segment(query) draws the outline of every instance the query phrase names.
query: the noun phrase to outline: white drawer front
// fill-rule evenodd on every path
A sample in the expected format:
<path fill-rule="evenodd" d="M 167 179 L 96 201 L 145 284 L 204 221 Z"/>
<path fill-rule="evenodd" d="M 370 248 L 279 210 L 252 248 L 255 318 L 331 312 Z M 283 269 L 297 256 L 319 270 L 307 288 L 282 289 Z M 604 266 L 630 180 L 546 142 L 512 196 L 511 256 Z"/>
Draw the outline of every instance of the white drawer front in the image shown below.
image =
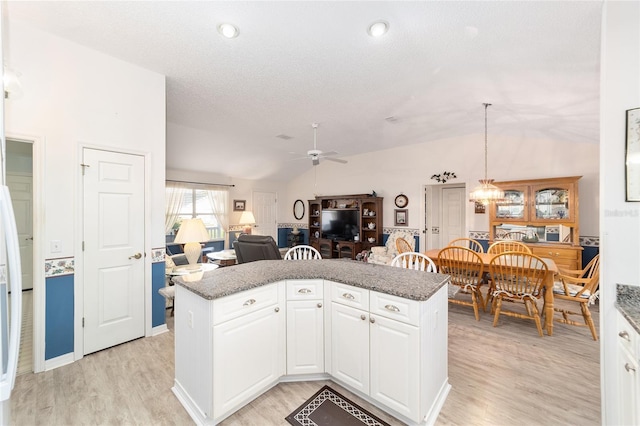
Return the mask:
<path fill-rule="evenodd" d="M 334 282 L 332 285 L 332 301 L 363 310 L 369 310 L 369 290 Z"/>
<path fill-rule="evenodd" d="M 278 283 L 274 283 L 214 300 L 213 311 L 213 326 L 238 317 L 278 303 Z"/>
<path fill-rule="evenodd" d="M 382 316 L 409 324 L 417 326 L 419 325 L 419 302 L 387 294 L 372 291 L 370 294 L 370 313 Z"/>
<path fill-rule="evenodd" d="M 319 279 L 314 279 L 310 280 L 287 280 L 287 300 L 308 300 L 323 299 L 323 280 Z"/>

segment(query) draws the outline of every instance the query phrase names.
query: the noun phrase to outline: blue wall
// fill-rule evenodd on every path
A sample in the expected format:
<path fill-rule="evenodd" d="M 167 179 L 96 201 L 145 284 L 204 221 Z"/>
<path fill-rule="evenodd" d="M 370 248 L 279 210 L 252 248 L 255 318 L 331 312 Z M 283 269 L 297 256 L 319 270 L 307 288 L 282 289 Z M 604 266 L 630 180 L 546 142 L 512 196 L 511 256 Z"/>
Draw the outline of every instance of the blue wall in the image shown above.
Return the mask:
<path fill-rule="evenodd" d="M 152 268 L 151 272 L 152 276 L 152 327 L 161 326 L 159 325 L 165 324 L 165 298 L 157 292 L 157 291 L 165 286 L 165 262 L 152 263 Z"/>
<path fill-rule="evenodd" d="M 45 340 L 45 360 L 51 359 L 74 351 L 74 275 L 63 275 L 61 276 L 50 277 L 45 280 L 46 289 Z"/>

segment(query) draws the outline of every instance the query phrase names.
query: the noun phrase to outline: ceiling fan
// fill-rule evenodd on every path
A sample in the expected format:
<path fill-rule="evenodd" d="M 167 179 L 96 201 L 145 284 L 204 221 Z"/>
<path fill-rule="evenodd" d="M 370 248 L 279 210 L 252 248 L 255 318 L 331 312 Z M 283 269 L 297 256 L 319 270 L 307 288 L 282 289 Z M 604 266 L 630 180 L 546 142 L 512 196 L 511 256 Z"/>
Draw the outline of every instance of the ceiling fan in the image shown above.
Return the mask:
<path fill-rule="evenodd" d="M 312 126 L 314 130 L 314 142 L 313 149 L 308 151 L 305 157 L 295 158 L 298 159 L 311 159 L 314 166 L 318 165 L 321 159 L 335 162 L 345 164 L 348 162 L 346 160 L 335 158 L 331 158 L 339 153 L 332 151 L 324 152 L 317 149 L 317 133 L 318 123 L 313 123 Z"/>

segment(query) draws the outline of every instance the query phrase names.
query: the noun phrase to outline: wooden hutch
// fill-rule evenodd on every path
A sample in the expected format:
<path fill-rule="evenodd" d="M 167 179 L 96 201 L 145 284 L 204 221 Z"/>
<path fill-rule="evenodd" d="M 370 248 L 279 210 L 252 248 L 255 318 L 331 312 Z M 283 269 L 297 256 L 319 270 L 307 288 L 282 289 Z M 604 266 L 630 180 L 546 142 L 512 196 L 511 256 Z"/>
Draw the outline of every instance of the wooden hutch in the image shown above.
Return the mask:
<path fill-rule="evenodd" d="M 365 194 L 352 195 L 321 196 L 309 201 L 309 244 L 319 250 L 323 258 L 349 258 L 354 259 L 358 253 L 364 250 L 368 250 L 373 246 L 382 245 L 383 225 L 383 198 Z M 322 225 L 323 212 L 330 212 L 332 211 L 354 211 L 357 218 L 357 238 L 325 238 Z"/>
<path fill-rule="evenodd" d="M 505 201 L 490 204 L 490 242 L 503 239 L 508 232 L 521 231 L 527 236 L 523 242 L 529 246 L 535 255 L 546 258 L 552 258 L 558 266 L 576 270 L 582 268 L 582 248 L 579 241 L 579 208 L 578 185 L 579 176 L 569 177 L 499 182 L 494 183 L 505 192 Z"/>

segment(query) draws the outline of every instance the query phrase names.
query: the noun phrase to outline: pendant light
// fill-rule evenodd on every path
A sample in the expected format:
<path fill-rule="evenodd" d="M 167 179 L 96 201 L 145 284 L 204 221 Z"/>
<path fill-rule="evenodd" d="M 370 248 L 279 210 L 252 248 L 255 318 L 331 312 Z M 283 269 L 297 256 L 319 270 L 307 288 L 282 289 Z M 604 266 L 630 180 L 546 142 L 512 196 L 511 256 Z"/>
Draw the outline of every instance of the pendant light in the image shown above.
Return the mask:
<path fill-rule="evenodd" d="M 493 201 L 500 201 L 504 199 L 504 192 L 493 184 L 494 179 L 488 179 L 487 176 L 487 107 L 493 104 L 483 103 L 485 110 L 485 144 L 484 153 L 485 157 L 484 162 L 485 168 L 484 179 L 480 180 L 481 185 L 477 186 L 470 194 L 470 201 L 482 203 L 483 205 L 487 205 Z"/>

